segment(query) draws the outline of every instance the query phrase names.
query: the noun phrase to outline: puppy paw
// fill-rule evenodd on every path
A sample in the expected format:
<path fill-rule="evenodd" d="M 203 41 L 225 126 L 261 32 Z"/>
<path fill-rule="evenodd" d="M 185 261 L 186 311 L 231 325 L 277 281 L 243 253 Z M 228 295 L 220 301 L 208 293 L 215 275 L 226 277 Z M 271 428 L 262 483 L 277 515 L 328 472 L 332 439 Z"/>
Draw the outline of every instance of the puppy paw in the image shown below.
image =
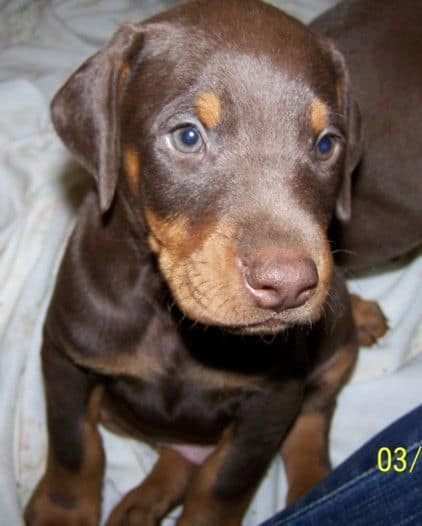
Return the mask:
<path fill-rule="evenodd" d="M 34 501 L 32 499 L 25 511 L 24 516 L 25 526 L 98 526 L 98 518 L 96 512 L 92 513 L 92 509 L 84 506 L 72 505 L 64 507 L 52 500 L 47 496 L 41 496 Z"/>
<path fill-rule="evenodd" d="M 80 498 L 70 494 L 64 489 L 60 490 L 57 486 L 52 485 L 48 479 L 44 478 L 40 482 L 27 505 L 24 514 L 24 521 L 26 526 L 98 526 L 99 522 L 99 502 L 85 497 Z"/>
<path fill-rule="evenodd" d="M 113 509 L 104 526 L 155 526 L 159 518 L 150 510 L 146 510 L 139 506 L 138 503 L 131 498 L 125 498 Z"/>
<path fill-rule="evenodd" d="M 384 336 L 388 329 L 387 319 L 379 306 L 376 302 L 363 299 L 357 295 L 351 293 L 351 300 L 353 316 L 356 325 L 358 336 L 359 346 L 373 346 L 380 338 Z"/>

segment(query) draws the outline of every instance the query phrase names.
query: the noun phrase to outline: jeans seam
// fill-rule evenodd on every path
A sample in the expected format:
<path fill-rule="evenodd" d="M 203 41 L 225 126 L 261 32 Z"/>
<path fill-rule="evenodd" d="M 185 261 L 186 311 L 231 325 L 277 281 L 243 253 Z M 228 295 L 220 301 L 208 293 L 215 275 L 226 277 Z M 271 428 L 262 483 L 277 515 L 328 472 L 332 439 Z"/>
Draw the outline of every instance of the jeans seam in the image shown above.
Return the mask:
<path fill-rule="evenodd" d="M 419 515 L 420 515 L 419 513 L 415 513 L 411 515 L 406 517 L 398 523 L 397 522 L 395 526 L 405 526 L 412 523 L 408 521 L 413 521 L 413 519 Z"/>

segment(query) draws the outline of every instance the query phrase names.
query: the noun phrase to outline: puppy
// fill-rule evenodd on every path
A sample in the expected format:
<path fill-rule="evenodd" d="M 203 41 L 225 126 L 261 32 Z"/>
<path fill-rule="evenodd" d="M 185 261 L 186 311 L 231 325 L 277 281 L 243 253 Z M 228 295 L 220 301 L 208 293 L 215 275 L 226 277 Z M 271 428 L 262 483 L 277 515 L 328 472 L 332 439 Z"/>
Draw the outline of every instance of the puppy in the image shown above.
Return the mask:
<path fill-rule="evenodd" d="M 334 214 L 343 221 L 350 217 L 350 176 L 361 154 L 359 114 L 351 95 L 343 58 L 328 41 L 311 33 L 305 26 L 274 8 L 254 0 L 211 0 L 188 3 L 141 23 L 124 25 L 106 46 L 85 62 L 70 78 L 52 101 L 52 121 L 63 142 L 94 177 L 97 190 L 87 194 L 62 262 L 44 328 L 42 359 L 46 395 L 49 442 L 47 468 L 27 507 L 25 517 L 27 525 L 97 525 L 99 520 L 105 457 L 96 424 L 100 420 L 114 430 L 155 443 L 160 456 L 151 474 L 125 497 L 108 518 L 107 525 L 156 525 L 178 502 L 184 505 L 177 526 L 239 526 L 258 482 L 281 445 L 289 484 L 288 503 L 295 500 L 328 473 L 327 435 L 337 393 L 349 375 L 355 361 L 357 345 L 349 299 L 342 277 L 333 264 L 327 231 Z"/>

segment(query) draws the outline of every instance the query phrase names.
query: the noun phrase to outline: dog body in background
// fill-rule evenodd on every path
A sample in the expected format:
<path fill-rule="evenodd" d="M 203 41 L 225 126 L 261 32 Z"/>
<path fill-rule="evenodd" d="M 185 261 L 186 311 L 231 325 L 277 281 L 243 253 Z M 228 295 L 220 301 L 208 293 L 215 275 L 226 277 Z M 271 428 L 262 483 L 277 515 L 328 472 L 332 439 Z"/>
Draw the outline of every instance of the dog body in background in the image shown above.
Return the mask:
<path fill-rule="evenodd" d="M 355 0 L 341 3 L 317 18 L 310 26 L 314 31 L 331 39 L 344 56 L 350 76 L 351 90 L 361 112 L 364 143 L 362 159 L 353 175 L 352 221 L 336 224 L 333 233 L 340 251 L 335 258 L 339 264 L 348 271 L 370 269 L 421 245 L 422 239 L 422 186 L 421 182 L 422 166 L 422 70 L 421 65 L 422 43 L 422 3 L 411 0 L 405 0 L 398 3 L 393 0 Z"/>
<path fill-rule="evenodd" d="M 289 482 L 288 502 L 294 501 L 328 472 L 327 435 L 336 395 L 353 368 L 357 346 L 349 299 L 341 274 L 334 268 L 326 232 L 335 213 L 342 222 L 350 217 L 350 176 L 361 156 L 359 113 L 351 96 L 343 58 L 329 42 L 312 34 L 306 27 L 272 7 L 253 0 L 207 1 L 192 2 L 139 24 L 123 26 L 107 46 L 88 60 L 67 82 L 52 102 L 53 122 L 62 140 L 96 179 L 98 192 L 87 195 L 61 266 L 45 325 L 42 357 L 46 391 L 49 438 L 48 466 L 24 513 L 27 525 L 96 525 L 99 519 L 104 456 L 96 422 L 100 420 L 114 430 L 154 442 L 161 456 L 147 479 L 125 497 L 108 518 L 108 525 L 155 525 L 177 502 L 185 505 L 177 526 L 239 525 L 253 492 L 280 444 Z"/>

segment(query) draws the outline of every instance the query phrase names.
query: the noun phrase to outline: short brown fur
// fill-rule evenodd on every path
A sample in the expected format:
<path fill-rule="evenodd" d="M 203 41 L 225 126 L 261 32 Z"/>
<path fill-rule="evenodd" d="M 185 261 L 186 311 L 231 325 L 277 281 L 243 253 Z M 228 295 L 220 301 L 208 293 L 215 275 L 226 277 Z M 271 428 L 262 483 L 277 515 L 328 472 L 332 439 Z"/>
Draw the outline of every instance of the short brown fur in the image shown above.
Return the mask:
<path fill-rule="evenodd" d="M 52 102 L 52 119 L 59 136 L 96 180 L 98 195 L 91 190 L 82 206 L 60 268 L 44 328 L 42 351 L 48 421 L 49 447 L 47 468 L 27 507 L 26 521 L 29 526 L 84 524 L 95 526 L 99 519 L 104 458 L 91 394 L 103 390 L 100 416 L 114 429 L 154 445 L 162 454 L 150 476 L 119 503 L 110 516 L 110 525 L 143 521 L 154 526 L 179 501 L 185 506 L 176 526 L 239 526 L 255 488 L 281 446 L 289 480 L 289 503 L 329 471 L 327 436 L 336 396 L 353 369 L 358 345 L 349 297 L 342 275 L 333 263 L 328 229 L 335 214 L 343 220 L 350 215 L 351 175 L 363 152 L 360 122 L 344 63 L 334 48 L 292 18 L 257 0 L 202 0 L 187 3 L 139 24 L 125 25 L 65 83 Z M 321 160 L 315 149 L 315 136 L 328 126 L 336 147 Z M 198 462 L 185 451 L 192 446 L 204 456 Z M 187 126 L 197 129 L 185 142 L 180 130 Z M 339 108 L 335 90 L 340 90 L 344 107 Z"/>

